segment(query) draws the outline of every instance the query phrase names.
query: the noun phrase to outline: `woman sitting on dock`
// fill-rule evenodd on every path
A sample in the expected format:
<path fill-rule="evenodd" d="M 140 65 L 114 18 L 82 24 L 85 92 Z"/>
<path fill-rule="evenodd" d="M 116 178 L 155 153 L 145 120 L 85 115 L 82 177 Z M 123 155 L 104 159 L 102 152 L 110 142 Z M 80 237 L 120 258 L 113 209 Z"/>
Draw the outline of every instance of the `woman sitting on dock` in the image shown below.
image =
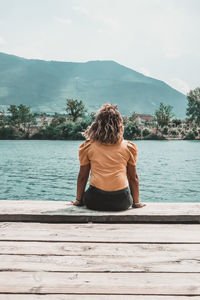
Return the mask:
<path fill-rule="evenodd" d="M 104 104 L 97 113 L 94 121 L 82 134 L 87 138 L 79 147 L 80 170 L 78 175 L 77 184 L 77 192 L 76 201 L 71 202 L 78 206 L 85 205 L 90 209 L 106 211 L 116 211 L 125 210 L 132 206 L 132 207 L 139 208 L 147 205 L 139 202 L 139 179 L 136 171 L 137 149 L 135 144 L 123 138 L 124 130 L 123 120 L 118 110 L 117 105 L 108 104 Z M 89 189 L 85 190 L 89 175 L 91 169 Z"/>

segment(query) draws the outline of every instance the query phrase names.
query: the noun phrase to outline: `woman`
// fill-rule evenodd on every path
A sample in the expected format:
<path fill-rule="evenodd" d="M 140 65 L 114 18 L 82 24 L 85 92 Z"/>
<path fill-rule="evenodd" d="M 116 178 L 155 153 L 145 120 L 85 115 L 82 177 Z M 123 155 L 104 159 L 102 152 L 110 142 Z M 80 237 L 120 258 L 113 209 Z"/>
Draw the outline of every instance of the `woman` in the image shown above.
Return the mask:
<path fill-rule="evenodd" d="M 123 139 L 124 127 L 122 118 L 118 110 L 117 105 L 108 104 L 104 104 L 97 113 L 94 121 L 86 130 L 83 134 L 87 139 L 80 145 L 79 150 L 80 169 L 77 181 L 77 192 L 76 201 L 71 202 L 78 206 L 85 205 L 90 209 L 106 211 L 115 211 L 126 210 L 131 206 L 137 208 L 147 205 L 139 202 L 139 179 L 136 171 L 137 149 L 135 144 L 129 141 Z M 85 192 L 85 187 L 88 180 L 90 170 L 91 170 L 90 183 L 89 187 Z"/>

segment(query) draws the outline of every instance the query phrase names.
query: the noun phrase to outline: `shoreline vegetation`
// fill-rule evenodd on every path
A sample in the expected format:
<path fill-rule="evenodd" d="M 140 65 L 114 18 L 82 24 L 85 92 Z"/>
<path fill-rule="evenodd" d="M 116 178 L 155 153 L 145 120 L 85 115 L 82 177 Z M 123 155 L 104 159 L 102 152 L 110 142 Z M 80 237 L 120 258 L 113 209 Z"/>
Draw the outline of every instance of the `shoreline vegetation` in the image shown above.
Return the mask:
<path fill-rule="evenodd" d="M 10 105 L 7 111 L 0 111 L 0 139 L 29 140 L 84 140 L 85 138 L 81 133 L 94 121 L 96 112 L 88 112 L 82 100 L 66 99 L 66 113 L 61 114 L 57 113 L 51 115 L 44 112 L 34 113 L 31 112 L 31 107 L 21 104 L 17 106 L 15 105 Z M 200 140 L 200 88 L 198 87 L 195 89 L 190 91 L 187 95 L 187 100 L 188 100 L 185 119 L 179 119 L 175 117 L 172 111 L 174 106 L 164 104 L 163 102 L 160 102 L 160 106 L 155 110 L 154 115 L 146 114 L 139 114 L 133 111 L 130 116 L 122 115 L 124 126 L 124 138 L 130 140 Z"/>

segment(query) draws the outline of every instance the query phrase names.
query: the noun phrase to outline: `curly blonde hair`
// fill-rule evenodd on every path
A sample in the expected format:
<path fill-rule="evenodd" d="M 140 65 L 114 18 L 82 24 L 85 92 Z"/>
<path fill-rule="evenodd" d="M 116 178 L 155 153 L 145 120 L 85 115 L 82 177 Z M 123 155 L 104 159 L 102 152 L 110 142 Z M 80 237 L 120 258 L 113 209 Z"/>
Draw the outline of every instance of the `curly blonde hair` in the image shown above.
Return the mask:
<path fill-rule="evenodd" d="M 91 140 L 92 141 L 97 141 L 101 143 L 107 143 L 114 144 L 123 139 L 124 129 L 123 120 L 118 109 L 117 105 L 107 103 L 102 105 L 102 106 L 99 110 L 95 115 L 95 119 L 89 127 L 82 133 L 86 138 Z"/>

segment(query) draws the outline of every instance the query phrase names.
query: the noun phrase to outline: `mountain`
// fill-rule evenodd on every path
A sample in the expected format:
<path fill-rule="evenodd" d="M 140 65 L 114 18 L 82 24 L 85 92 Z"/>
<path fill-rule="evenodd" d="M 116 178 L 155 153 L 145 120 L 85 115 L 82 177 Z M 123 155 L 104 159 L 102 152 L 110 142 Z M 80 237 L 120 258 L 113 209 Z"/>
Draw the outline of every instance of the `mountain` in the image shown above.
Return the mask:
<path fill-rule="evenodd" d="M 121 114 L 125 114 L 130 115 L 132 112 L 153 114 L 158 107 L 160 102 L 173 106 L 173 111 L 177 117 L 183 118 L 185 115 L 187 101 L 186 96 L 168 85 L 164 82 L 144 75 L 131 69 L 112 61 L 89 61 L 84 63 L 72 62 L 46 61 L 35 59 L 27 59 L 3 53 L 0 53 L 0 105 L 21 104 L 31 105 L 33 111 L 58 112 L 64 112 L 66 105 L 66 98 L 82 99 L 88 111 L 94 111 L 100 108 L 101 104 L 106 103 L 110 103 L 117 104 Z"/>

